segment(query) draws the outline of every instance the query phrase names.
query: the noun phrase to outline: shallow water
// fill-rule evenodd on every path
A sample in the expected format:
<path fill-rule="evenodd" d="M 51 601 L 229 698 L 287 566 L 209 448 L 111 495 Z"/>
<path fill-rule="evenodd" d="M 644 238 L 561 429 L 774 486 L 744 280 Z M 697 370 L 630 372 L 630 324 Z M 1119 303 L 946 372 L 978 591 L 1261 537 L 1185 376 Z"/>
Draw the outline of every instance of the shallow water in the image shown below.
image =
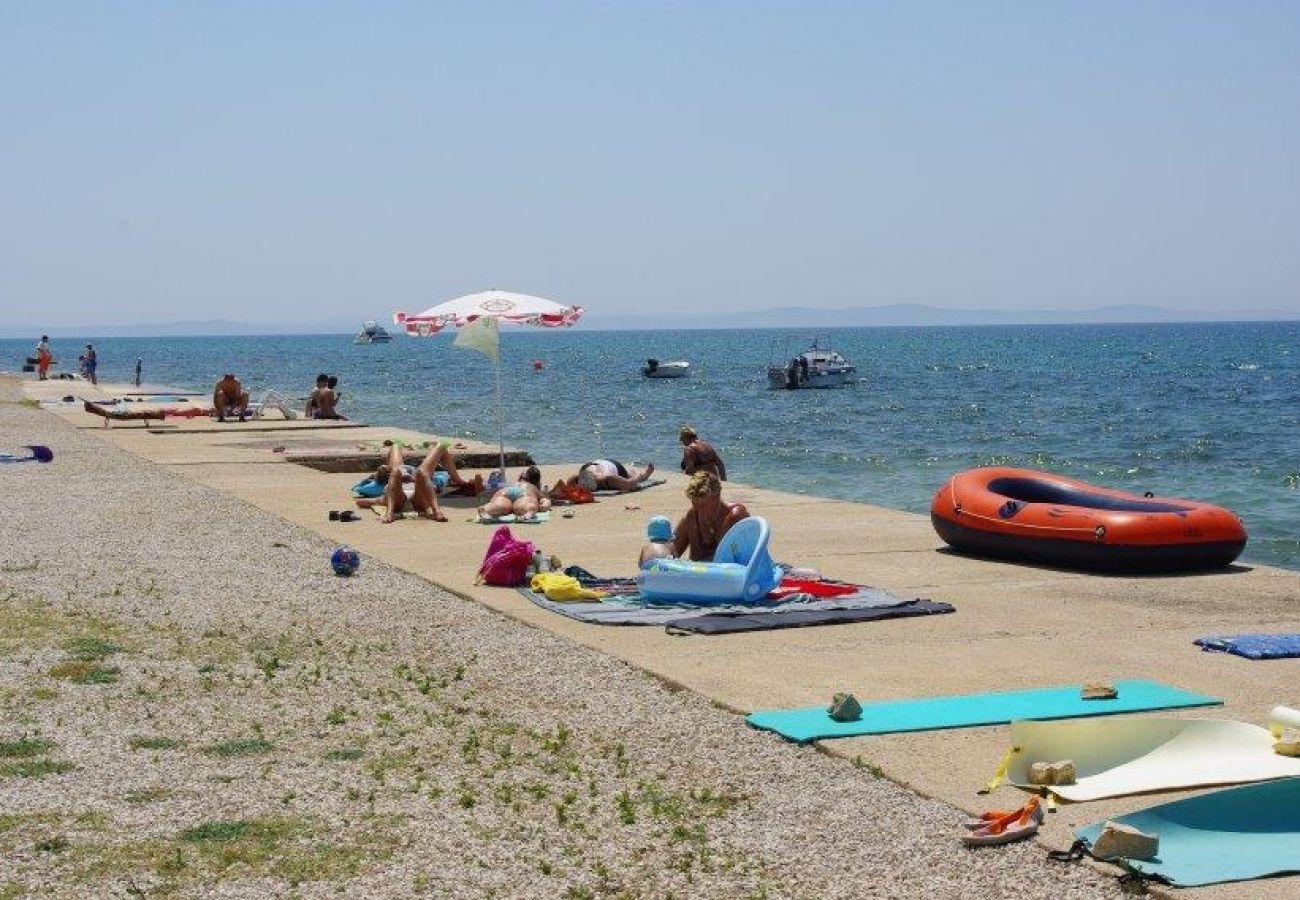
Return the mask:
<path fill-rule="evenodd" d="M 1199 499 L 1225 505 L 1243 516 L 1251 537 L 1244 559 L 1300 570 L 1300 444 L 1295 435 L 1300 416 L 1300 323 L 843 329 L 830 333 L 835 346 L 858 366 L 863 379 L 857 386 L 831 391 L 781 391 L 766 387 L 765 365 L 791 356 L 800 342 L 797 333 L 765 330 L 610 332 L 510 330 L 501 338 L 505 442 L 531 451 L 540 462 L 574 461 L 600 455 L 675 467 L 679 458 L 676 428 L 687 421 L 718 446 L 734 479 L 790 491 L 868 502 L 924 514 L 936 487 L 954 471 L 986 463 L 1042 468 L 1123 489 Z M 318 370 L 339 375 L 345 413 L 367 421 L 493 441 L 497 436 L 494 368 L 481 354 L 452 347 L 450 335 L 355 347 L 349 335 L 103 339 L 55 340 L 56 358 L 95 340 L 103 380 L 130 381 L 137 356 L 143 357 L 146 382 L 182 389 L 208 389 L 224 370 L 237 372 L 255 396 L 270 387 L 305 398 Z M 686 380 L 644 379 L 638 369 L 650 357 L 691 360 L 696 371 Z M 36 341 L 0 340 L 0 365 L 15 369 Z"/>

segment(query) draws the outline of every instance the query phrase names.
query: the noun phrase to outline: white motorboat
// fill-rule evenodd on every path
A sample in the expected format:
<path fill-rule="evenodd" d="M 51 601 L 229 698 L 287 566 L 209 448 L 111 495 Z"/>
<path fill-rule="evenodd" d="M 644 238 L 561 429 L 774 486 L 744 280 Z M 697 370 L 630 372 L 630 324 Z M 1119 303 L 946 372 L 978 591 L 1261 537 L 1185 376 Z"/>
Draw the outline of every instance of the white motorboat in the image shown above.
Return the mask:
<path fill-rule="evenodd" d="M 767 372 L 770 387 L 784 389 L 830 388 L 848 385 L 857 382 L 857 368 L 831 347 L 829 337 L 817 336 L 812 338 L 808 347 L 780 362 L 770 363 Z"/>
<path fill-rule="evenodd" d="M 363 324 L 363 329 L 354 337 L 354 344 L 386 343 L 392 341 L 392 335 L 388 332 L 374 320 L 366 320 Z"/>
<path fill-rule="evenodd" d="M 650 357 L 641 369 L 642 374 L 648 378 L 680 378 L 689 375 L 691 367 L 688 361 L 670 361 L 664 362 Z"/>

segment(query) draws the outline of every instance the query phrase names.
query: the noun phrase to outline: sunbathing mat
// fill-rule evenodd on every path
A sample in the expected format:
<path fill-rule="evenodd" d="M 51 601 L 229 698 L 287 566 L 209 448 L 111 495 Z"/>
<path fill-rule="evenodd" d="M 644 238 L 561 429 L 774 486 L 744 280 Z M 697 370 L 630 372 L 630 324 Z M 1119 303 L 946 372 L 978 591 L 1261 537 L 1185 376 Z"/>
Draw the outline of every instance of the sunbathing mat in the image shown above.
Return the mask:
<path fill-rule="evenodd" d="M 547 511 L 543 511 L 530 518 L 521 518 L 513 514 L 506 514 L 499 516 L 480 516 L 468 521 L 476 521 L 481 524 L 509 524 L 522 525 L 539 524 L 549 521 L 551 514 Z"/>
<path fill-rule="evenodd" d="M 1127 863 L 1140 872 L 1159 877 L 1178 887 L 1192 887 L 1300 872 L 1300 779 L 1285 779 L 1220 791 L 1160 805 L 1112 820 L 1159 836 L 1158 856 L 1152 860 L 1132 860 Z M 1075 831 L 1077 837 L 1093 844 L 1105 823 L 1097 823 Z"/>
<path fill-rule="evenodd" d="M 593 492 L 594 496 L 599 497 L 607 497 L 620 496 L 657 486 L 662 485 L 666 483 L 666 479 L 658 479 L 652 478 L 640 483 L 639 487 L 634 491 L 622 491 L 606 489 L 597 490 Z"/>
<path fill-rule="evenodd" d="M 751 627 L 710 628 L 708 622 L 697 633 L 718 633 L 725 631 L 762 630 L 812 624 L 831 624 L 841 620 L 834 614 L 857 613 L 860 621 L 927 613 L 907 611 L 912 604 L 929 602 L 904 599 L 875 588 L 861 588 L 852 594 L 829 598 L 817 598 L 799 594 L 762 604 L 711 604 L 704 606 L 679 603 L 650 603 L 636 593 L 634 580 L 609 579 L 609 586 L 624 591 L 599 601 L 556 602 L 526 588 L 520 588 L 518 592 L 540 607 L 583 622 L 608 625 L 664 625 L 676 630 L 695 632 L 691 624 L 701 619 L 755 622 Z M 810 622 L 791 619 L 788 625 L 781 622 L 783 616 L 830 615 L 826 622 Z M 582 580 L 583 586 L 602 589 L 600 581 Z M 953 611 L 949 604 L 932 604 L 944 608 L 933 612 Z"/>
<path fill-rule="evenodd" d="M 1197 639 L 1193 643 L 1208 651 L 1218 651 L 1236 655 L 1255 660 L 1289 658 L 1300 657 L 1300 634 L 1252 634 L 1213 636 Z"/>
<path fill-rule="evenodd" d="M 772 731 L 799 744 L 829 738 L 1005 724 L 1013 720 L 1078 718 L 1149 710 L 1221 705 L 1221 700 L 1144 680 L 1115 681 L 1118 697 L 1107 700 L 1081 700 L 1079 685 L 1016 691 L 862 703 L 862 718 L 844 723 L 831 719 L 825 706 L 751 713 L 746 720 L 753 727 Z"/>
<path fill-rule="evenodd" d="M 1300 759 L 1274 754 L 1270 730 L 1238 721 L 1136 717 L 1127 719 L 1064 721 L 1012 721 L 1010 735 L 1013 752 L 1007 778 L 1014 784 L 1029 788 L 1028 774 L 1032 763 L 1073 759 L 1078 776 L 1074 784 L 1051 787 L 1053 794 L 1071 801 L 1087 801 L 1157 791 L 1245 783 L 1300 775 Z"/>

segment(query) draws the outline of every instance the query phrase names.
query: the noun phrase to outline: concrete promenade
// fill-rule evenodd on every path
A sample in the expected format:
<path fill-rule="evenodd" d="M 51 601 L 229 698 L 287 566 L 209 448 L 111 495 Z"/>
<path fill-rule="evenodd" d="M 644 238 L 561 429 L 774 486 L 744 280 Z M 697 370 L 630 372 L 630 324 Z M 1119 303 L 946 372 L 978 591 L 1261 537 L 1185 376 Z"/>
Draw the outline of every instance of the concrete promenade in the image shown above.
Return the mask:
<path fill-rule="evenodd" d="M 1255 662 L 1196 649 L 1192 639 L 1215 632 L 1296 631 L 1300 573 L 1244 563 L 1215 574 L 1180 577 L 1105 577 L 965 558 L 945 551 L 925 516 L 729 483 L 724 494 L 772 523 L 774 558 L 818 569 L 826 575 L 953 604 L 956 614 L 859 624 L 711 637 L 669 636 L 661 628 L 590 626 L 537 608 L 512 591 L 473 585 L 474 575 L 492 529 L 470 521 L 474 504 L 468 500 L 444 500 L 450 522 L 403 521 L 384 526 L 368 512 L 356 523 L 328 522 L 328 510 L 350 508 L 349 488 L 361 475 L 326 473 L 287 462 L 277 449 L 348 448 L 396 435 L 412 441 L 433 437 L 387 428 L 331 428 L 323 423 L 285 422 L 273 417 L 245 424 L 173 419 L 161 428 L 116 422 L 110 429 L 72 403 L 52 410 L 71 423 L 145 459 L 473 599 L 503 614 L 601 651 L 736 711 L 820 704 L 838 690 L 850 690 L 863 701 L 1062 685 L 1092 679 L 1148 678 L 1224 698 L 1224 707 L 1161 714 L 1236 719 L 1263 725 L 1274 704 L 1300 705 L 1300 661 Z M 819 749 L 861 761 L 917 792 L 971 811 L 1018 802 L 1019 792 L 1005 787 L 989 798 L 976 795 L 1008 747 L 1007 728 L 995 727 L 827 741 Z M 672 434 L 647 435 L 647 446 L 667 485 L 553 513 L 550 522 L 516 530 L 548 553 L 606 575 L 632 574 L 648 516 L 662 514 L 675 520 L 686 507 Z M 1062 806 L 1041 831 L 1044 844 L 1065 847 L 1072 827 L 1152 805 L 1185 793 Z M 1300 890 L 1300 878 L 1286 878 L 1178 892 L 1196 898 L 1292 897 Z M 25 389 L 34 400 L 87 391 L 85 384 L 26 382 Z M 576 469 L 576 464 L 542 467 L 547 484 Z"/>

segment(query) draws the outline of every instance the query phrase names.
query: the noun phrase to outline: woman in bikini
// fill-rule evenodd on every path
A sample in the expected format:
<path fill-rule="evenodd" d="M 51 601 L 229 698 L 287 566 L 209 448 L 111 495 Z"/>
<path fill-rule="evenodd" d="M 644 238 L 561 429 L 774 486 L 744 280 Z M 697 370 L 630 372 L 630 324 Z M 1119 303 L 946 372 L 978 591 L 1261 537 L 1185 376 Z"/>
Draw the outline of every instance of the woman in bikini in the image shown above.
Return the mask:
<path fill-rule="evenodd" d="M 355 502 L 362 508 L 385 506 L 385 511 L 380 520 L 385 523 L 391 523 L 409 506 L 419 517 L 441 522 L 449 521 L 438 504 L 438 492 L 433 480 L 433 474 L 440 466 L 448 472 L 453 486 L 473 491 L 475 495 L 481 488 L 481 476 L 476 475 L 473 482 L 466 482 L 460 476 L 450 452 L 445 445 L 439 444 L 431 449 L 419 466 L 413 467 L 405 465 L 401 445 L 390 443 L 388 449 L 388 462 L 377 469 L 374 480 L 386 485 L 383 497 L 361 498 Z M 408 498 L 404 486 L 408 483 L 412 485 L 412 495 Z"/>
<path fill-rule="evenodd" d="M 713 472 L 701 471 L 691 476 L 685 491 L 692 507 L 679 522 L 674 532 L 673 555 L 683 559 L 688 553 L 691 560 L 703 562 L 712 561 L 723 536 L 737 522 L 750 516 L 747 508 L 741 503 L 728 504 L 721 499 L 721 482 Z"/>
<path fill-rule="evenodd" d="M 540 470 L 535 466 L 530 466 L 521 473 L 516 483 L 499 489 L 486 504 L 477 509 L 481 519 L 511 514 L 522 520 L 535 518 L 540 512 L 548 511 L 551 507 L 551 500 L 542 493 L 541 486 L 542 480 Z"/>
<path fill-rule="evenodd" d="M 692 475 L 699 471 L 712 472 L 721 481 L 726 481 L 726 472 L 725 465 L 712 445 L 699 437 L 697 432 L 690 425 L 683 425 L 680 430 L 679 438 L 683 448 L 681 467 L 685 474 Z"/>

